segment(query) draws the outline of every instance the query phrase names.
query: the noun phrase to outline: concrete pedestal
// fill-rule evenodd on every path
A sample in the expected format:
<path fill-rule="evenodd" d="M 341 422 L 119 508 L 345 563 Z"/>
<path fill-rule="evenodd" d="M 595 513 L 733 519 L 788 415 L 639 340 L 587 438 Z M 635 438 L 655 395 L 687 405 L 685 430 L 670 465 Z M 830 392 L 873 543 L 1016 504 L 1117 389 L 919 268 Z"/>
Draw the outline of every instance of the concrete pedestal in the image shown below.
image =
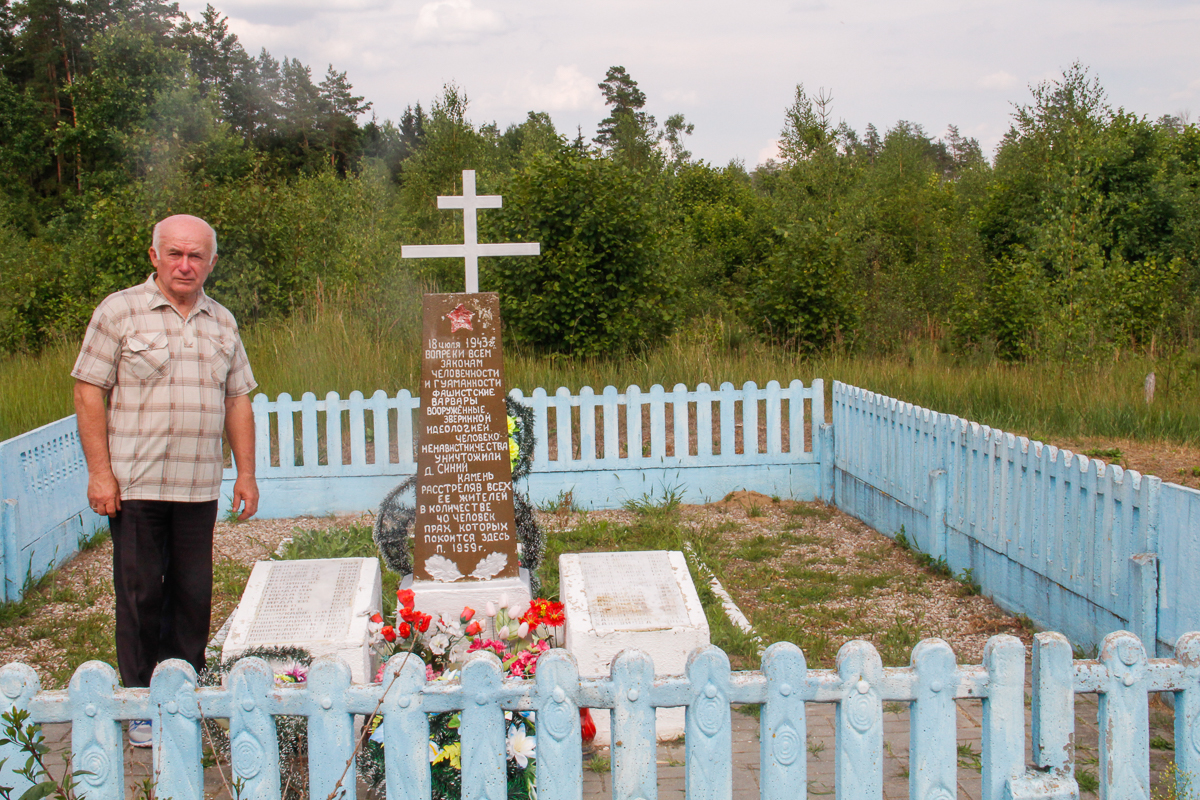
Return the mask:
<path fill-rule="evenodd" d="M 368 623 L 371 612 L 381 609 L 381 577 L 378 559 L 371 558 L 257 561 L 240 601 L 230 620 L 228 634 L 222 648 L 222 659 L 228 659 L 256 647 L 296 646 L 306 649 L 314 656 L 335 655 L 345 660 L 350 667 L 354 682 L 361 683 L 373 680 L 377 658 L 369 644 Z"/>
<path fill-rule="evenodd" d="M 446 582 L 415 580 L 411 574 L 401 580 L 400 589 L 413 589 L 416 610 L 436 617 L 443 614 L 456 619 L 466 605 L 476 610 L 478 620 L 486 625 L 488 621 L 483 612 L 488 601 L 500 607 L 502 599 L 507 601 L 507 608 L 519 604 L 526 607 L 532 598 L 528 571 L 522 568 L 516 578 Z"/>
<path fill-rule="evenodd" d="M 657 676 L 685 674 L 687 657 L 694 649 L 710 644 L 709 628 L 683 554 L 678 551 L 642 552 L 565 554 L 560 557 L 560 594 L 566 610 L 565 645 L 578 661 L 581 676 L 608 676 L 612 659 L 624 648 L 640 649 L 652 657 Z M 658 709 L 656 723 L 658 740 L 669 740 L 684 734 L 684 708 Z M 597 727 L 596 744 L 610 743 L 610 713 L 606 710 L 593 710 L 592 715 Z"/>

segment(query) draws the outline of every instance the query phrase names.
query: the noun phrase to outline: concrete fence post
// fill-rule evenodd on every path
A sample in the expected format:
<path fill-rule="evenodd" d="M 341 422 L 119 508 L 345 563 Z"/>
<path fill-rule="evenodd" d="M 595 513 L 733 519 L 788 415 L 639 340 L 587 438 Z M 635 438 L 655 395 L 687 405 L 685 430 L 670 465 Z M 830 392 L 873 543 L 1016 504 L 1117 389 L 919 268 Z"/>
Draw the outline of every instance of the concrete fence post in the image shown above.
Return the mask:
<path fill-rule="evenodd" d="M 1131 630 L 1142 642 L 1147 651 L 1149 657 L 1154 657 L 1157 649 L 1158 595 L 1158 566 L 1156 553 L 1139 553 L 1130 557 L 1132 586 L 1130 625 Z"/>
<path fill-rule="evenodd" d="M 819 439 L 820 487 L 820 499 L 827 504 L 834 504 L 834 427 L 832 423 L 822 423 L 819 428 Z"/>
<path fill-rule="evenodd" d="M 948 549 L 946 515 L 947 487 L 948 476 L 946 471 L 941 468 L 928 472 L 928 503 L 927 507 L 929 554 L 935 559 L 948 559 Z"/>

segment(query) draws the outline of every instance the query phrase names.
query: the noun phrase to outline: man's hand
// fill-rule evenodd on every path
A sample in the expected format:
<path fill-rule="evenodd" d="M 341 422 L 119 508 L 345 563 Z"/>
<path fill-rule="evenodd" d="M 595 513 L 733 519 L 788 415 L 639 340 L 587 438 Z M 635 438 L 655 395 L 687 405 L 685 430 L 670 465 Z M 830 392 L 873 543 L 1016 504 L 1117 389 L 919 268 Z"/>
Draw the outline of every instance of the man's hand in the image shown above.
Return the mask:
<path fill-rule="evenodd" d="M 255 477 L 255 456 L 254 423 L 252 407 L 249 394 L 235 397 L 228 397 L 225 401 L 226 414 L 225 419 L 226 433 L 234 459 L 237 473 L 234 489 L 232 510 L 241 512 L 237 519 L 244 522 L 256 513 L 259 499 L 259 492 Z"/>
<path fill-rule="evenodd" d="M 241 513 L 237 516 L 238 521 L 245 521 L 256 513 L 259 500 L 259 492 L 254 474 L 239 474 L 235 482 L 233 491 L 232 510 L 236 512 L 241 508 Z"/>
<path fill-rule="evenodd" d="M 98 514 L 112 516 L 120 510 L 120 488 L 111 468 L 107 438 L 107 420 L 105 402 L 108 392 L 100 387 L 77 379 L 74 388 L 74 401 L 81 444 L 87 462 L 89 477 L 87 493 L 90 507 Z"/>
<path fill-rule="evenodd" d="M 121 506 L 119 485 L 111 470 L 93 472 L 89 471 L 88 489 L 87 493 L 90 507 L 99 515 L 112 516 L 120 510 Z"/>

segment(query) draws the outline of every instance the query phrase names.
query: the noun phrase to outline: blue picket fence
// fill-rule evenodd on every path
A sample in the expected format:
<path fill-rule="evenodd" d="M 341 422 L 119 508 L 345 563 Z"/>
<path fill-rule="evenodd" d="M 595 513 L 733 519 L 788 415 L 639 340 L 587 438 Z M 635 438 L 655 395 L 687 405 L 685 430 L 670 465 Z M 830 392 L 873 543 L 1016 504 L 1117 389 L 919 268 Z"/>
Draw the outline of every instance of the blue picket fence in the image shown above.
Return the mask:
<path fill-rule="evenodd" d="M 1076 644 L 1097 644 L 1107 632 L 1125 628 L 1167 653 L 1184 631 L 1200 628 L 1200 554 L 1194 533 L 1200 520 L 1200 492 L 1051 446 L 836 382 L 833 391 L 835 501 L 837 506 L 890 536 L 902 531 L 922 551 L 945 561 L 957 575 L 968 569 L 988 597 L 1010 612 L 1026 614 L 1040 628 L 1064 631 Z"/>
<path fill-rule="evenodd" d="M 107 665 L 92 661 L 78 668 L 67 691 L 39 691 L 37 674 L 20 663 L 0 669 L 0 710 L 26 709 L 35 723 L 71 723 L 72 764 L 83 771 L 79 787 L 86 800 L 120 800 L 124 793 L 122 719 L 153 720 L 155 796 L 184 800 L 203 799 L 201 719 L 227 720 L 234 780 L 246 800 L 276 800 L 281 794 L 276 715 L 307 716 L 311 797 L 354 797 L 355 717 L 381 713 L 388 799 L 425 800 L 430 796 L 429 713 L 461 710 L 463 800 L 502 800 L 505 796 L 505 710 L 534 711 L 538 722 L 537 789 L 539 800 L 578 800 L 583 793 L 579 707 L 613 710 L 612 786 L 614 800 L 657 797 L 655 708 L 685 706 L 686 794 L 690 800 L 728 800 L 733 794 L 731 703 L 760 704 L 760 783 L 762 800 L 792 800 L 807 793 L 806 703 L 836 704 L 835 792 L 840 800 L 881 800 L 883 794 L 884 702 L 910 706 L 909 796 L 923 800 L 951 800 L 957 788 L 956 699 L 982 699 L 981 790 L 983 799 L 1079 797 L 1074 774 L 1074 697 L 1076 692 L 1099 692 L 1101 798 L 1150 797 L 1148 698 L 1153 691 L 1175 694 L 1175 759 L 1181 782 L 1200 770 L 1200 633 L 1181 637 L 1173 659 L 1149 660 L 1138 638 L 1123 631 L 1106 636 L 1097 661 L 1072 661 L 1071 645 L 1058 633 L 1037 634 L 1034 645 L 1030 740 L 1025 723 L 1025 646 L 1013 636 L 992 637 L 980 665 L 957 666 L 951 647 L 939 639 L 924 640 L 913 650 L 910 668 L 885 668 L 871 644 L 854 640 L 840 649 L 835 670 L 809 669 L 799 648 L 782 642 L 766 649 L 760 671 L 731 672 L 728 656 L 713 646 L 692 652 L 685 676 L 656 677 L 648 655 L 628 649 L 615 657 L 609 677 L 580 676 L 574 659 L 561 649 L 542 656 L 535 681 L 505 679 L 497 657 L 482 652 L 468 661 L 458 681 L 426 683 L 424 663 L 401 654 L 390 659 L 381 684 L 351 685 L 349 668 L 341 660 L 317 660 L 302 688 L 278 687 L 268 663 L 248 658 L 237 664 L 223 687 L 199 688 L 191 666 L 176 660 L 159 665 L 149 689 L 117 689 L 117 674 Z M 17 796 L 30 785 L 13 770 L 26 759 L 11 746 L 0 748 L 0 785 L 12 785 Z M 1027 740 L 1031 745 L 1033 769 L 1026 768 Z"/>
<path fill-rule="evenodd" d="M 510 396 L 533 409 L 536 444 L 531 474 L 523 488 L 535 504 L 569 493 L 581 508 L 611 508 L 644 495 L 677 489 L 687 502 L 705 502 L 742 487 L 806 500 L 820 496 L 824 441 L 820 424 L 824 416 L 824 382 L 817 380 L 807 387 L 797 380 L 783 388 L 774 380 L 761 389 L 751 381 L 738 388 L 726 382 L 717 391 L 702 383 L 693 391 L 680 384 L 669 391 L 657 385 L 645 391 L 634 385 L 621 392 L 611 386 L 598 393 L 585 386 L 576 395 L 561 387 L 552 396 L 540 387 L 527 397 L 515 389 Z M 357 512 L 371 508 L 404 477 L 415 474 L 415 438 L 421 401 L 405 390 L 393 396 L 377 390 L 369 399 L 354 391 L 346 399 L 332 392 L 321 399 L 308 392 L 297 400 L 283 393 L 274 402 L 259 394 L 253 402 L 257 433 L 258 477 L 262 490 L 261 517 Z M 232 493 L 233 470 L 226 470 L 224 493 Z"/>
<path fill-rule="evenodd" d="M 86 495 L 87 472 L 74 415 L 0 443 L 0 601 L 19 600 L 27 584 L 69 559 L 78 551 L 80 543 L 107 526 L 107 521 L 89 509 Z"/>
<path fill-rule="evenodd" d="M 688 502 L 705 502 L 742 487 L 797 500 L 827 500 L 882 532 L 905 536 L 959 573 L 968 568 L 987 594 L 1008 611 L 1027 614 L 1041 628 L 1064 631 L 1077 644 L 1096 645 L 1107 632 L 1127 628 L 1165 654 L 1182 633 L 1200 626 L 1200 493 L 993 429 L 834 382 L 831 426 L 825 423 L 824 384 L 818 379 L 811 384 L 675 387 L 640 388 L 512 393 L 534 410 L 536 445 L 532 473 L 523 489 L 539 504 L 570 494 L 576 506 L 611 509 L 630 499 L 676 491 Z M 393 396 L 352 394 L 254 399 L 262 517 L 365 512 L 416 468 L 414 434 L 420 399 L 404 391 Z M 0 444 L 0 541 L 5 599 L 17 599 L 28 576 L 34 577 L 73 554 L 78 541 L 104 524 L 85 503 L 86 474 L 73 416 Z M 231 496 L 234 472 L 227 469 L 223 493 Z"/>

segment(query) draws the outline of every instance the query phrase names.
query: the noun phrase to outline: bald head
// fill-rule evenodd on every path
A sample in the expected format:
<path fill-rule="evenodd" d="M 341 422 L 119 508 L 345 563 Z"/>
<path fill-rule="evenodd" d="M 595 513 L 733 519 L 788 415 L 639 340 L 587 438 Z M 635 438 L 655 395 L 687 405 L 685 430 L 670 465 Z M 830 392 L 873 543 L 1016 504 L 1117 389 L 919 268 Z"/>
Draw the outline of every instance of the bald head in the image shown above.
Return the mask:
<path fill-rule="evenodd" d="M 185 319 L 202 292 L 203 286 L 217 259 L 215 233 L 210 225 L 200 218 L 188 215 L 175 215 L 162 220 L 155 226 L 149 255 L 156 272 L 155 280 L 160 290 Z"/>
<path fill-rule="evenodd" d="M 167 217 L 156 224 L 153 229 L 152 240 L 152 247 L 156 250 L 160 250 L 164 236 L 178 228 L 182 229 L 189 233 L 200 230 L 205 231 L 211 243 L 211 255 L 215 257 L 218 250 L 215 230 L 203 219 L 190 215 L 180 214 Z"/>

